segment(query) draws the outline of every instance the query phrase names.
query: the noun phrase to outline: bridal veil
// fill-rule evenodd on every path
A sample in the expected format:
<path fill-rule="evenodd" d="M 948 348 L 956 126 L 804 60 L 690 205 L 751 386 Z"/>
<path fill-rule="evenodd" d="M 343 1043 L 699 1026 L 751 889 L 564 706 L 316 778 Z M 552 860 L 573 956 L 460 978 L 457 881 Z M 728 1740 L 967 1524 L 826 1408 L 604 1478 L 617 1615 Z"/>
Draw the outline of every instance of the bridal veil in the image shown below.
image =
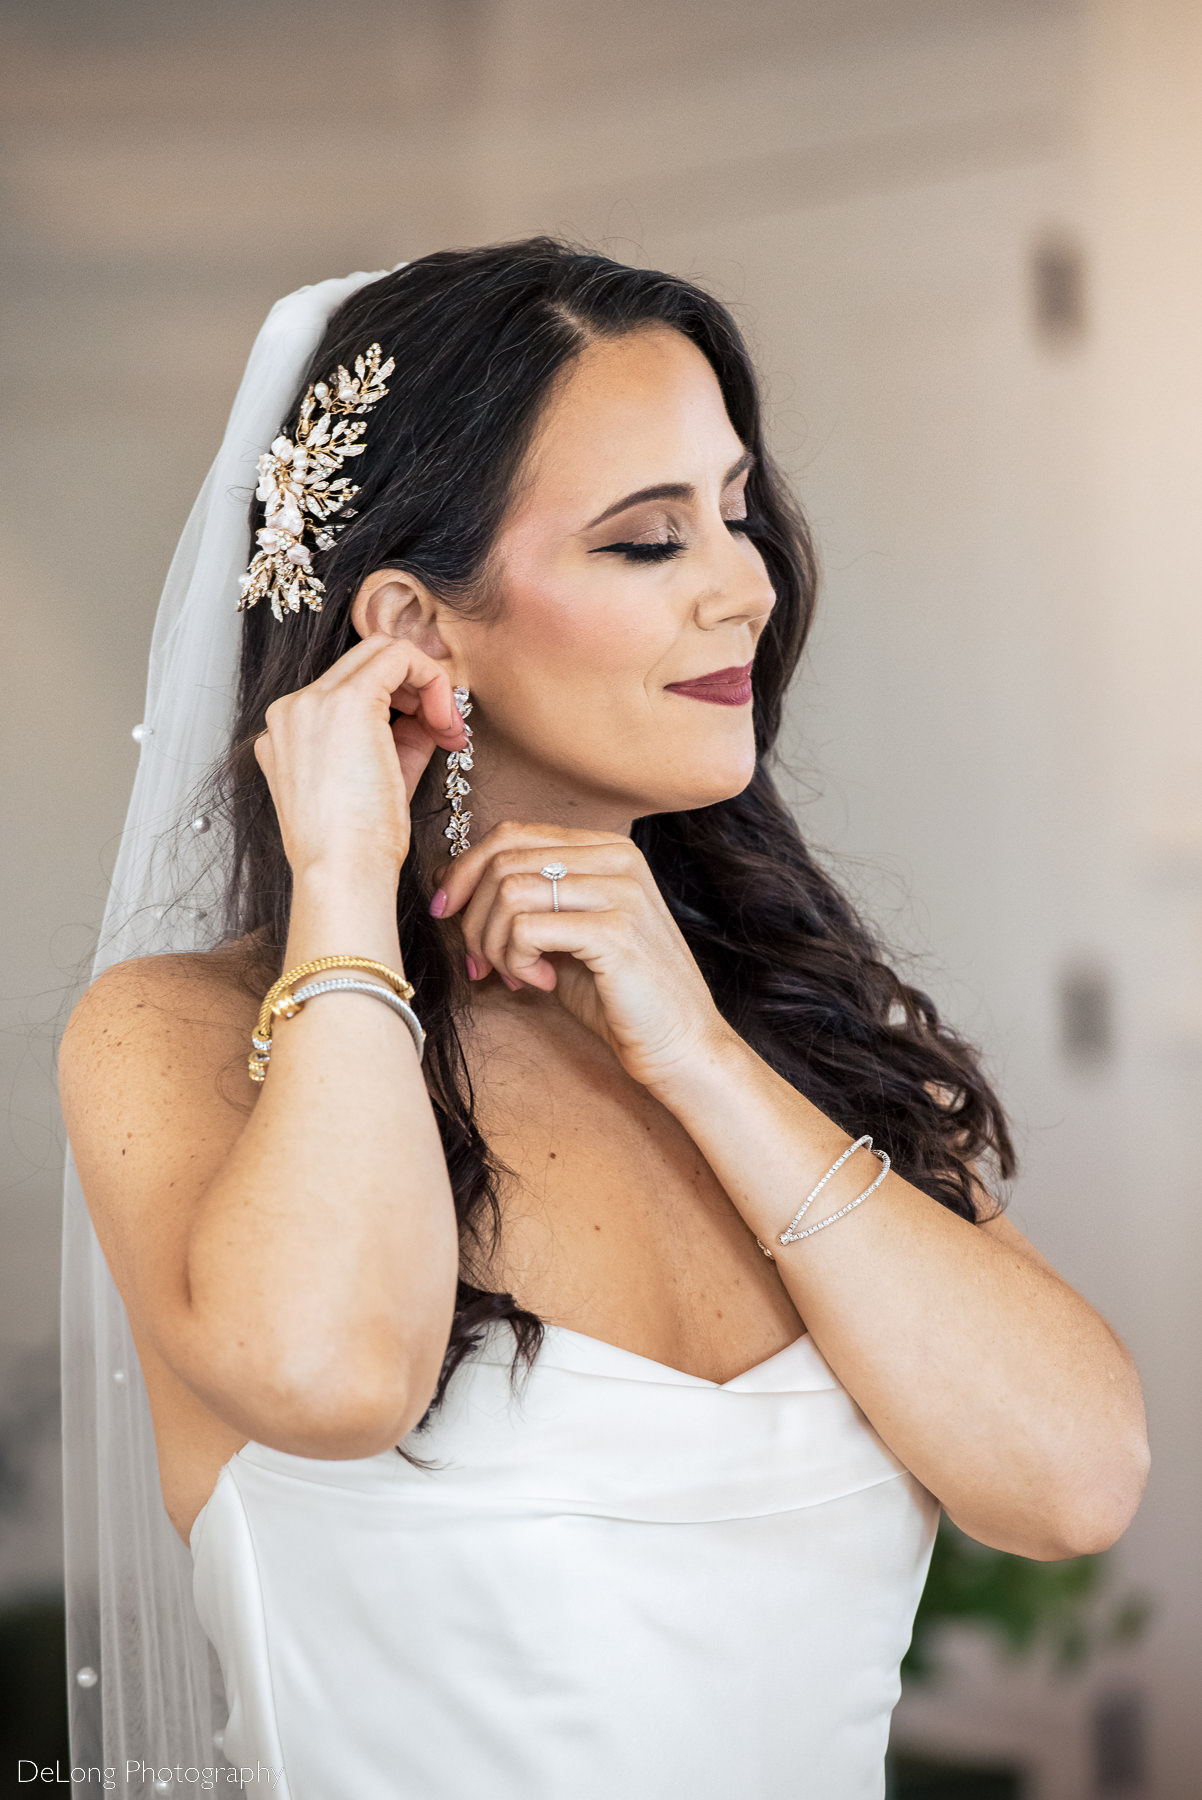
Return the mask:
<path fill-rule="evenodd" d="M 73 1794 L 196 1792 L 198 1771 L 222 1769 L 221 1734 L 226 1714 L 220 1669 L 194 1609 L 191 1556 L 165 1512 L 146 1390 L 124 1308 L 96 1235 L 68 1146 L 64 1185 L 61 1305 L 61 1347 L 67 1669 Z M 152 635 L 144 719 L 134 730 L 141 754 L 92 969 L 93 979 L 113 963 L 139 956 L 209 947 L 226 870 L 220 824 L 193 816 L 193 795 L 227 746 L 232 720 L 241 624 L 238 581 L 248 565 L 248 506 L 258 458 L 277 434 L 333 311 L 356 290 L 390 272 L 380 269 L 302 287 L 274 304 L 255 340 L 221 445 L 184 528 L 168 572 Z M 182 1764 L 192 1779 L 171 1777 Z"/>

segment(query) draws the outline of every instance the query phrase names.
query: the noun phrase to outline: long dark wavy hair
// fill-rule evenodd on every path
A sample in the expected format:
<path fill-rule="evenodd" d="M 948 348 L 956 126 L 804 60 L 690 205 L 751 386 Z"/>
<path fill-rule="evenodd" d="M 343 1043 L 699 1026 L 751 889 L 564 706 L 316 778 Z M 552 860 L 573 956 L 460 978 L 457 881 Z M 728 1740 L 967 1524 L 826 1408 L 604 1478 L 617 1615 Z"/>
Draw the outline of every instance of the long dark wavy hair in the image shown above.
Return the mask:
<path fill-rule="evenodd" d="M 324 609 L 274 619 L 265 601 L 246 611 L 232 744 L 211 780 L 208 809 L 223 809 L 230 848 L 222 933 L 252 948 L 244 972 L 257 997 L 283 969 L 292 882 L 269 789 L 252 751 L 270 702 L 313 681 L 357 642 L 349 607 L 361 580 L 381 566 L 407 570 L 447 603 L 479 617 L 494 606 L 489 556 L 551 385 L 587 344 L 654 323 L 680 330 L 712 364 L 735 432 L 756 458 L 747 486 L 748 535 L 762 555 L 777 597 L 753 662 L 756 769 L 744 792 L 711 805 L 637 819 L 632 833 L 725 1018 L 762 1059 L 852 1136 L 868 1132 L 907 1180 L 963 1218 L 978 1220 L 970 1163 L 986 1158 L 1003 1181 L 1014 1174 L 1014 1152 L 1004 1113 L 972 1047 L 941 1020 L 930 998 L 894 973 L 874 935 L 808 849 L 771 773 L 785 694 L 806 642 L 816 598 L 816 560 L 806 524 L 764 442 L 755 370 L 731 313 L 701 288 L 665 272 L 630 267 L 549 237 L 424 256 L 361 288 L 332 315 L 280 429 L 291 433 L 305 389 L 376 342 L 397 362 L 386 397 L 371 413 L 365 454 L 352 465 L 360 490 L 332 548 L 315 554 L 314 569 L 326 586 Z M 414 844 L 399 876 L 397 916 L 404 965 L 427 1036 L 425 1068 L 448 1168 L 462 1241 L 497 1243 L 501 1222 L 498 1179 L 507 1172 L 477 1129 L 472 1083 L 455 1020 L 471 992 L 427 908 L 434 883 Z M 441 1402 L 452 1374 L 492 1321 L 509 1320 L 517 1340 L 511 1373 L 535 1360 L 544 1324 L 507 1293 L 488 1292 L 460 1277 L 445 1362 L 420 1432 Z M 412 800 L 414 821 L 439 814 L 442 757 L 435 753 Z M 265 522 L 259 501 L 251 502 L 250 532 Z"/>

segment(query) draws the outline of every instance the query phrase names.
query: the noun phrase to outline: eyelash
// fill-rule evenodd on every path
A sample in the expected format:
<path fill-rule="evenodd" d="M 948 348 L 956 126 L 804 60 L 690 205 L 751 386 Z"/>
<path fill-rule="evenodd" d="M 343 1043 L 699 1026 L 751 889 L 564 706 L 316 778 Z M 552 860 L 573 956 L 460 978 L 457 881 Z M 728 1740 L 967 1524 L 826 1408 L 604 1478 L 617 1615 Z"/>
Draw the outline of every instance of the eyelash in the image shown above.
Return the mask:
<path fill-rule="evenodd" d="M 674 540 L 650 544 L 620 543 L 601 547 L 601 553 L 622 554 L 629 562 L 647 564 L 664 562 L 674 557 L 687 547 L 683 543 Z M 751 522 L 748 518 L 725 520 L 729 531 L 742 533 L 748 532 Z"/>

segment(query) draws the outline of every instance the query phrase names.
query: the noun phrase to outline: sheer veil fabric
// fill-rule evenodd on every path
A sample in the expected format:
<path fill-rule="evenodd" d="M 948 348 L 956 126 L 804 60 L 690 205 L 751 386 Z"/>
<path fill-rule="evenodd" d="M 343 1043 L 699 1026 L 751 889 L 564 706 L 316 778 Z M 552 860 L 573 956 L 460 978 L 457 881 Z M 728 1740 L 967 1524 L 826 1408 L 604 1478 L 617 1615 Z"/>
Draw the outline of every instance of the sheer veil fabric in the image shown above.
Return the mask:
<path fill-rule="evenodd" d="M 61 1347 L 67 1672 L 73 1795 L 196 1791 L 196 1778 L 171 1781 L 171 1769 L 220 1770 L 226 1707 L 220 1669 L 194 1609 L 191 1553 L 173 1529 L 163 1504 L 146 1390 L 124 1307 L 95 1234 L 69 1147 L 65 1167 L 61 1301 Z M 191 796 L 229 742 L 241 627 L 238 580 L 249 560 L 247 507 L 258 458 L 278 431 L 332 312 L 356 290 L 392 271 L 380 270 L 309 284 L 275 302 L 256 339 L 215 459 L 186 523 L 167 576 L 153 631 L 139 762 L 91 975 L 132 956 L 200 949 L 213 941 L 206 919 L 215 915 L 225 865 L 219 830 L 192 829 Z"/>

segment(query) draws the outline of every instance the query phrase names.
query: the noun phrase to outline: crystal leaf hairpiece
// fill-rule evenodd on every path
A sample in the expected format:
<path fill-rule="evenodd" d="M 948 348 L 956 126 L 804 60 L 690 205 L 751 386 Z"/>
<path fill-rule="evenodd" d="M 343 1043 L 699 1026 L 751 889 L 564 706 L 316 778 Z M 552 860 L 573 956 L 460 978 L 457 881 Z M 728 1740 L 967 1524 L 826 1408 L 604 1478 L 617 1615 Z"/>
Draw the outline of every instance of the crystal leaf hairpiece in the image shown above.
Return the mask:
<path fill-rule="evenodd" d="M 266 524 L 255 533 L 260 547 L 240 581 L 239 612 L 268 596 L 275 617 L 282 622 L 285 611 L 298 612 L 302 599 L 314 612 L 323 609 L 324 584 L 312 573 L 311 550 L 303 540 L 308 531 L 317 550 L 329 550 L 355 511 L 348 504 L 361 490 L 338 472 L 344 460 L 364 453 L 364 422 L 347 423 L 347 416 L 365 414 L 387 394 L 385 382 L 396 366 L 392 357 L 380 365 L 381 345 L 374 343 L 355 360 L 353 377 L 341 364 L 334 375 L 309 387 L 301 405 L 294 439 L 281 433 L 259 459 L 256 497 L 266 504 Z M 346 513 L 346 521 L 327 525 L 332 514 Z"/>

